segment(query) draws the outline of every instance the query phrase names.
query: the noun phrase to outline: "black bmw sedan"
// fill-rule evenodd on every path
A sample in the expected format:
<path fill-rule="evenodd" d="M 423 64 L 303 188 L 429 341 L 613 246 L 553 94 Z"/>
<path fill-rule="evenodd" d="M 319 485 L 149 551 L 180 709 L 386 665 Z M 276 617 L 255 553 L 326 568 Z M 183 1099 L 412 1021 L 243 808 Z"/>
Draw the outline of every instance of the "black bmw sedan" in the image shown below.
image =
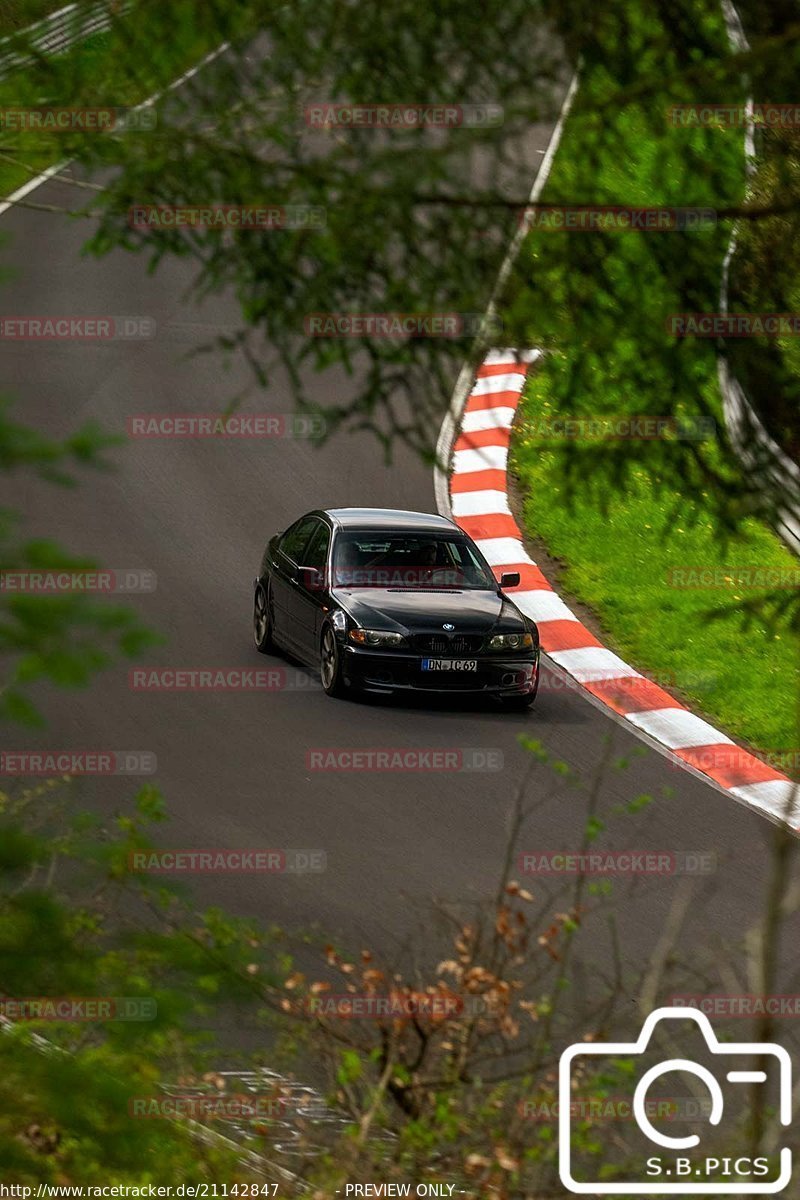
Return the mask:
<path fill-rule="evenodd" d="M 257 649 L 264 654 L 280 648 L 319 670 L 323 687 L 330 696 L 402 692 L 486 694 L 508 708 L 525 708 L 534 702 L 539 681 L 539 640 L 537 628 L 501 590 L 519 584 L 518 574 L 504 574 L 499 583 L 473 541 L 453 523 L 439 516 L 405 511 L 353 508 L 311 512 L 271 539 L 264 552 L 258 577 L 254 582 L 254 636 Z"/>

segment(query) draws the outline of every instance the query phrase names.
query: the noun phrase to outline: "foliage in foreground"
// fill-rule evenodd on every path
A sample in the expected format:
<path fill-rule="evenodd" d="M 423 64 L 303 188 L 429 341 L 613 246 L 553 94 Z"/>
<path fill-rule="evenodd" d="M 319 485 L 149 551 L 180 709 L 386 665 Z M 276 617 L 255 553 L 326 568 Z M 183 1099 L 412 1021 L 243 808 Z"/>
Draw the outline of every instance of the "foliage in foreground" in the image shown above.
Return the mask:
<path fill-rule="evenodd" d="M 0 1035 L 0 1160 L 4 1181 L 80 1183 L 274 1180 L 287 1192 L 310 1185 L 323 1194 L 345 1181 L 446 1179 L 487 1196 L 558 1195 L 555 1134 L 558 1056 L 568 1043 L 635 1034 L 644 1015 L 676 992 L 712 993 L 731 977 L 730 948 L 685 951 L 681 931 L 689 907 L 710 897 L 711 878 L 695 889 L 660 878 L 648 886 L 671 889 L 651 962 L 639 963 L 625 951 L 626 910 L 637 891 L 583 872 L 558 882 L 519 883 L 517 855 L 540 826 L 542 809 L 558 795 L 583 808 L 585 829 L 576 853 L 602 851 L 609 824 L 636 823 L 656 799 L 635 794 L 611 812 L 598 808 L 606 773 L 627 769 L 608 752 L 596 777 L 584 780 L 536 741 L 526 741 L 530 765 L 511 806 L 508 856 L 495 896 L 434 909 L 413 957 L 389 962 L 368 949 L 325 948 L 320 968 L 294 966 L 285 938 L 215 910 L 203 913 L 177 890 L 130 871 L 130 853 L 151 846 L 165 811 L 155 791 L 143 789 L 132 814 L 106 821 L 66 815 L 72 803 L 63 783 L 0 797 L 1 976 L 6 997 L 126 997 L 157 1003 L 154 1019 L 135 1021 L 19 1021 Z M 581 1162 L 609 1178 L 627 1179 L 635 1149 L 630 1123 L 616 1126 L 611 1150 L 607 1112 L 632 1085 L 625 1071 L 605 1065 L 580 1079 L 573 1100 L 589 1105 L 574 1137 Z M 770 911 L 762 929 L 748 933 L 745 958 L 753 989 L 768 993 L 793 982 L 778 975 L 782 927 L 798 907 L 790 895 L 792 837 L 777 834 Z M 137 1119 L 135 1103 L 190 1093 L 213 1098 L 218 1117 L 195 1114 L 194 1139 L 185 1120 Z M 265 1055 L 235 1048 L 228 1035 L 234 1025 L 271 1031 L 270 1066 L 282 1055 L 284 1083 L 258 1073 Z M 775 1116 L 768 1109 L 726 1133 L 712 1151 L 769 1144 Z M 339 1122 L 316 1120 L 286 1078 L 312 1071 Z M 254 1114 L 219 1120 L 219 1109 L 237 1099 L 231 1064 L 246 1075 Z M 393 1004 L 366 1017 L 346 1016 L 349 1004 Z M 765 1018 L 755 1034 L 784 1041 L 792 1036 Z M 198 1125 L 210 1130 L 211 1141 L 197 1141 Z"/>

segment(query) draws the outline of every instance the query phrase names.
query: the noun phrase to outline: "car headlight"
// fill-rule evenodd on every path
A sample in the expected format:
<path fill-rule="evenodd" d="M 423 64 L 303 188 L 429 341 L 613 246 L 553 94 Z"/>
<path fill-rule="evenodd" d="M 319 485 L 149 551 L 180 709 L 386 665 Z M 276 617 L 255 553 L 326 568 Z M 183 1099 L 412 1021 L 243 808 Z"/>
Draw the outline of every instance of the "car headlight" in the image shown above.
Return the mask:
<path fill-rule="evenodd" d="M 393 647 L 401 645 L 405 642 L 404 636 L 399 633 L 387 631 L 357 628 L 351 630 L 348 635 L 350 640 L 358 644 L 373 647 Z"/>
<path fill-rule="evenodd" d="M 531 634 L 527 633 L 503 634 L 496 634 L 489 638 L 488 645 L 488 649 L 493 651 L 506 650 L 521 650 L 533 647 L 533 638 Z"/>

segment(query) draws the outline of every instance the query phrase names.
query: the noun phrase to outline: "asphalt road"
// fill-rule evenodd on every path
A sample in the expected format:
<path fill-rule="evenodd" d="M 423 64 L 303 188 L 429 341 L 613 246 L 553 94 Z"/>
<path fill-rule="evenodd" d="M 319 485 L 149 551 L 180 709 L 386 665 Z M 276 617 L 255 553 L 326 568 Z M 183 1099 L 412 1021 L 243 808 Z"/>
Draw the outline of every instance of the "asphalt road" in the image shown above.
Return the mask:
<path fill-rule="evenodd" d="M 203 875 L 192 882 L 198 899 L 293 928 L 315 923 L 355 948 L 367 944 L 389 953 L 404 940 L 421 947 L 431 899 L 476 901 L 494 894 L 506 846 L 511 803 L 530 758 L 517 742 L 521 732 L 539 737 L 552 753 L 593 778 L 612 744 L 614 757 L 641 750 L 637 740 L 576 694 L 548 687 L 548 674 L 532 714 L 509 715 L 472 705 L 335 702 L 305 673 L 304 686 L 272 693 L 132 692 L 128 662 L 97 676 L 85 692 L 41 689 L 37 696 L 50 722 L 46 733 L 12 732 L 16 747 L 134 748 L 154 751 L 171 818 L 162 838 L 171 847 L 321 848 L 328 868 L 317 875 Z M 113 453 L 114 472 L 86 475 L 80 487 L 68 492 L 21 477 L 11 503 L 25 511 L 29 536 L 48 536 L 113 568 L 149 568 L 157 575 L 157 591 L 131 600 L 147 623 L 168 639 L 145 660 L 157 666 L 264 667 L 251 642 L 251 583 L 266 539 L 302 512 L 313 507 L 364 505 L 434 510 L 431 469 L 400 448 L 389 467 L 368 436 L 339 437 L 317 450 L 304 440 L 133 441 Z M 2 218 L 0 262 L 16 276 L 0 293 L 3 314 L 145 314 L 156 319 L 157 337 L 130 343 L 4 342 L 0 390 L 13 396 L 20 419 L 51 436 L 63 435 L 90 418 L 122 433 L 128 417 L 145 412 L 213 412 L 248 379 L 242 367 L 225 371 L 218 357 L 192 358 L 190 350 L 238 319 L 230 296 L 190 310 L 182 297 L 189 278 L 187 264 L 170 260 L 151 278 L 140 260 L 119 253 L 101 261 L 80 257 L 85 227 L 62 216 L 19 209 Z M 681 944 L 694 960 L 705 945 L 731 944 L 757 917 L 764 895 L 773 826 L 648 750 L 622 771 L 608 770 L 599 785 L 599 810 L 610 820 L 603 847 L 716 852 L 719 867 L 690 909 Z M 305 763 L 309 748 L 482 748 L 502 751 L 505 767 L 493 772 L 417 773 L 310 772 Z M 572 850 L 578 847 L 585 818 L 585 797 L 562 787 L 554 791 L 551 771 L 537 766 L 529 786 L 540 801 L 519 843 L 522 850 Z M 634 962 L 647 960 L 681 880 L 672 875 L 640 880 L 619 909 L 622 944 Z M 126 779 L 82 780 L 77 794 L 109 813 L 130 799 L 136 785 Z M 266 394 L 247 403 L 245 411 L 289 412 L 289 390 L 277 378 Z M 322 404 L 349 396 L 351 382 L 330 372 L 310 382 Z M 59 205 L 72 199 L 65 184 L 53 180 L 36 192 L 37 202 Z M 614 816 L 614 809 L 643 792 L 656 801 L 636 816 Z M 531 161 L 538 161 L 551 130 L 544 125 L 531 132 Z M 580 952 L 590 960 L 600 944 L 591 938 Z M 732 964 L 742 974 L 741 951 L 730 949 Z"/>

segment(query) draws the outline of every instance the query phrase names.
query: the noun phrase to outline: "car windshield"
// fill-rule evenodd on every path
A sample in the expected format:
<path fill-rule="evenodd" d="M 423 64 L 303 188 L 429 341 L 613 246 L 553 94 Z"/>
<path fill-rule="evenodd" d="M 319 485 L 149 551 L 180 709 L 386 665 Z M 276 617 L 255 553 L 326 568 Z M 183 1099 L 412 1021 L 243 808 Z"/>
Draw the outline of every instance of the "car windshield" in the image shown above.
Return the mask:
<path fill-rule="evenodd" d="M 430 589 L 479 590 L 495 589 L 497 585 L 493 576 L 464 539 L 454 537 L 349 531 L 338 536 L 335 547 L 333 571 L 334 587 L 369 587 L 414 590 Z"/>

